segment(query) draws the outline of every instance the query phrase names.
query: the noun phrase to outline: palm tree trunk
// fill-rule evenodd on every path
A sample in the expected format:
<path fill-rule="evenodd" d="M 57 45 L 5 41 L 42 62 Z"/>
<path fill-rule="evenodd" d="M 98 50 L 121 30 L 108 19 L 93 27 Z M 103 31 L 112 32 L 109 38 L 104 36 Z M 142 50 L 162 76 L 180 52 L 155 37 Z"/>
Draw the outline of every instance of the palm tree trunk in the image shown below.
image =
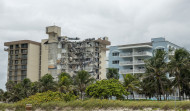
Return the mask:
<path fill-rule="evenodd" d="M 82 95 L 83 91 L 81 91 L 81 100 L 83 100 Z"/>

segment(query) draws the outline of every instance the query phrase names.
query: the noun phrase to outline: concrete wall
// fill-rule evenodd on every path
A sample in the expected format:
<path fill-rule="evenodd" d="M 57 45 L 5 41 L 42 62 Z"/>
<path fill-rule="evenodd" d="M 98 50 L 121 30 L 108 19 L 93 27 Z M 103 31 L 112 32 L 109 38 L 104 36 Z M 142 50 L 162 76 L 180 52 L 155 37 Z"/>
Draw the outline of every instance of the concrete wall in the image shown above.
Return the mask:
<path fill-rule="evenodd" d="M 32 82 L 40 80 L 39 79 L 39 73 L 40 65 L 39 67 L 40 63 L 40 47 L 39 45 L 31 44 L 32 43 L 28 44 L 28 53 L 27 68 L 27 78 L 29 78 Z"/>
<path fill-rule="evenodd" d="M 100 68 L 100 73 L 99 77 L 100 75 L 100 80 L 105 79 L 106 79 L 106 50 L 101 50 L 100 57 L 101 55 L 100 61 L 101 61 L 100 65 L 101 69 Z M 104 47 L 105 48 L 106 48 L 105 44 Z"/>
<path fill-rule="evenodd" d="M 46 39 L 45 39 L 41 41 L 41 77 L 48 73 L 48 45 L 47 44 L 43 44 L 48 40 Z"/>

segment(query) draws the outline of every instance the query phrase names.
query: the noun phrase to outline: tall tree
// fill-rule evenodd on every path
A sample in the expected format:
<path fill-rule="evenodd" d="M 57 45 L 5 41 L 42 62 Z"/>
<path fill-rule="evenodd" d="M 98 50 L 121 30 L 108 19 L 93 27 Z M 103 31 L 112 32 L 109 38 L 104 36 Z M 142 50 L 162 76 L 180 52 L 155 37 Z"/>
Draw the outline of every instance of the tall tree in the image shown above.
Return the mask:
<path fill-rule="evenodd" d="M 68 73 L 62 72 L 64 73 L 61 73 L 58 77 L 58 81 L 59 91 L 62 92 L 66 93 L 67 92 L 72 92 L 74 90 L 74 86 L 72 85 L 73 83 L 73 81 L 71 77 Z"/>
<path fill-rule="evenodd" d="M 51 76 L 53 75 L 47 74 L 45 75 L 40 79 L 40 83 L 42 87 L 41 91 L 42 89 L 42 93 L 43 92 L 50 90 L 52 91 L 56 91 L 56 86 L 57 84 L 55 82 L 53 77 Z"/>
<path fill-rule="evenodd" d="M 189 86 L 190 80 L 189 76 L 189 72 L 190 68 L 189 70 L 190 58 L 190 54 L 184 49 L 178 49 L 174 52 L 176 53 L 172 56 L 170 56 L 170 62 L 168 63 L 168 67 L 170 71 L 171 76 L 175 77 L 173 81 L 173 85 L 178 89 L 179 93 L 179 100 L 181 100 L 181 98 L 183 86 Z"/>
<path fill-rule="evenodd" d="M 153 52 L 153 58 L 152 56 L 149 60 L 145 61 L 146 65 L 145 63 L 146 73 L 144 79 L 154 80 L 149 82 L 153 82 L 151 83 L 156 85 L 153 86 L 156 86 L 155 89 L 156 94 L 157 92 L 157 96 L 158 100 L 161 100 L 161 96 L 162 94 L 165 100 L 165 94 L 164 85 L 167 85 L 167 80 L 168 78 L 166 76 L 167 71 L 166 56 L 166 52 L 162 50 L 155 50 L 154 54 Z"/>
<path fill-rule="evenodd" d="M 126 92 L 131 92 L 132 96 L 133 94 L 133 99 L 135 99 L 134 95 L 134 91 L 138 91 L 140 88 L 140 82 L 135 76 L 131 74 L 128 74 L 124 75 L 123 73 L 123 80 L 124 78 L 123 85 L 126 89 L 128 91 Z M 127 98 L 128 100 L 128 95 Z"/>
<path fill-rule="evenodd" d="M 94 81 L 95 79 L 92 77 L 91 76 L 87 71 L 81 70 L 83 71 L 79 71 L 76 75 L 75 77 L 74 75 L 74 80 L 75 84 L 78 88 L 78 90 L 79 90 L 81 95 L 81 99 L 83 99 L 83 93 L 88 85 Z"/>
<path fill-rule="evenodd" d="M 118 69 L 114 68 L 108 68 L 108 71 L 106 75 L 107 77 L 107 79 L 114 79 L 112 78 L 116 79 L 119 79 L 119 76 Z"/>

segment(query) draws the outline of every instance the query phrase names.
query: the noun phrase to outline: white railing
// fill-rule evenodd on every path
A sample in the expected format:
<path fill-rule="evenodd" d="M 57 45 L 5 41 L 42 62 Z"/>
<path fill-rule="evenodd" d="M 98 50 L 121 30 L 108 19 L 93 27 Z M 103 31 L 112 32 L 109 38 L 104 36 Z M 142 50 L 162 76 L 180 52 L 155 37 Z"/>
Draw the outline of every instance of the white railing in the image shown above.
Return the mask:
<path fill-rule="evenodd" d="M 119 70 L 121 71 L 118 73 L 123 74 L 133 73 L 133 70 L 131 69 L 127 69 L 125 70 Z"/>
<path fill-rule="evenodd" d="M 145 73 L 145 69 L 134 69 L 134 73 Z"/>
<path fill-rule="evenodd" d="M 120 53 L 120 57 L 124 57 L 137 56 L 145 56 L 143 55 L 147 56 L 145 55 L 150 56 L 152 56 L 152 53 L 147 51 L 141 51 L 143 52 L 138 52 L 128 53 L 130 52 L 126 53 Z"/>
<path fill-rule="evenodd" d="M 120 57 L 132 56 L 132 53 L 120 53 Z"/>
<path fill-rule="evenodd" d="M 121 65 L 130 65 L 134 63 L 131 61 L 122 61 L 118 64 Z"/>
<path fill-rule="evenodd" d="M 133 62 L 135 64 L 142 64 L 146 63 L 142 60 L 138 60 Z"/>
<path fill-rule="evenodd" d="M 152 53 L 147 51 L 144 51 L 140 52 L 134 52 L 133 55 L 141 56 L 142 55 L 147 55 L 151 56 L 152 54 Z"/>

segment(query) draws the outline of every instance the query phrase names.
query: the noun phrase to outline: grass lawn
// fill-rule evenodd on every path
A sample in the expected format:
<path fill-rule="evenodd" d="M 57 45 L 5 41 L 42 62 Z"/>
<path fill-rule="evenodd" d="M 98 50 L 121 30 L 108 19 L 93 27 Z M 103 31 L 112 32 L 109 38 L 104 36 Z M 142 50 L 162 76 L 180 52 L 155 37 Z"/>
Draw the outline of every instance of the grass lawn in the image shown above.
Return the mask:
<path fill-rule="evenodd" d="M 78 100 L 67 102 L 61 102 L 63 101 L 57 102 L 52 102 L 44 103 L 33 106 L 33 109 L 37 109 L 52 110 L 56 108 L 61 109 L 69 108 L 76 109 L 81 108 L 85 110 L 100 109 L 110 109 L 108 108 L 117 109 L 121 108 L 138 109 L 142 109 L 146 108 L 159 109 L 170 110 L 168 109 L 185 110 L 190 109 L 190 101 L 152 101 L 129 101 L 111 100 L 106 100 L 94 99 L 91 99 L 87 100 L 83 100 L 85 101 L 79 100 Z M 0 109 L 2 110 L 7 109 L 15 109 L 19 111 L 25 109 L 25 105 L 23 104 L 14 103 L 10 104 L 1 103 L 0 105 Z"/>

